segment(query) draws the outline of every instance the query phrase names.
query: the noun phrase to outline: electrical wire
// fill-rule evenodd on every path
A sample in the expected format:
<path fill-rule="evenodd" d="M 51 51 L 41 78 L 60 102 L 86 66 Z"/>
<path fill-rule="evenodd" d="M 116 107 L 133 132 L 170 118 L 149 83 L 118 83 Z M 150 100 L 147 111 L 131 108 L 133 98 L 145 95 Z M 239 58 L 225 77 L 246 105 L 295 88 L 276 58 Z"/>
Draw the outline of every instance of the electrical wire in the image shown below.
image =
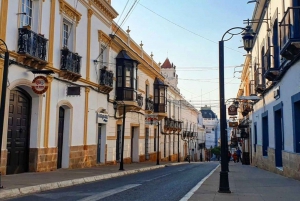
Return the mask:
<path fill-rule="evenodd" d="M 170 20 L 157 13 L 150 9 L 140 3 L 138 4 L 140 5 L 151 12 L 167 21 L 172 24 L 191 33 L 206 40 L 216 44 L 218 44 L 218 42 L 216 42 L 203 36 L 201 36 L 201 35 L 194 32 L 182 26 L 177 24 Z M 224 46 L 225 47 L 226 47 L 226 48 L 239 53 L 244 54 L 243 52 L 236 50 L 232 48 Z"/>

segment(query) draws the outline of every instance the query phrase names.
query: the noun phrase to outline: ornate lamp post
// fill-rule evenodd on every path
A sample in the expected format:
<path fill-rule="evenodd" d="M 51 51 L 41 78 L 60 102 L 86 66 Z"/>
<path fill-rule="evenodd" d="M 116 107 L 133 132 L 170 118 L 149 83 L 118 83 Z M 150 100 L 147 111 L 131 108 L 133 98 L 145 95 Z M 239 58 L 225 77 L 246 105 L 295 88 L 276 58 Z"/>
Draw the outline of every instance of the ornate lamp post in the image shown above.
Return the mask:
<path fill-rule="evenodd" d="M 220 110 L 220 124 L 221 146 L 221 170 L 220 174 L 219 193 L 231 193 L 229 186 L 228 173 L 227 168 L 228 170 L 227 152 L 226 152 L 228 148 L 228 142 L 226 128 L 226 108 L 224 98 L 225 100 L 224 94 L 225 96 L 224 83 L 224 41 L 227 41 L 231 39 L 234 35 L 237 35 L 242 34 L 243 36 L 244 49 L 248 52 L 252 49 L 253 45 L 253 41 L 255 33 L 253 31 L 250 25 L 249 25 L 244 28 L 240 27 L 235 27 L 230 29 L 226 31 L 222 38 L 219 42 L 219 88 Z M 233 33 L 229 32 L 235 29 L 239 29 L 243 31 L 234 34 Z M 225 34 L 229 34 L 231 35 L 229 39 L 225 40 L 224 39 Z"/>

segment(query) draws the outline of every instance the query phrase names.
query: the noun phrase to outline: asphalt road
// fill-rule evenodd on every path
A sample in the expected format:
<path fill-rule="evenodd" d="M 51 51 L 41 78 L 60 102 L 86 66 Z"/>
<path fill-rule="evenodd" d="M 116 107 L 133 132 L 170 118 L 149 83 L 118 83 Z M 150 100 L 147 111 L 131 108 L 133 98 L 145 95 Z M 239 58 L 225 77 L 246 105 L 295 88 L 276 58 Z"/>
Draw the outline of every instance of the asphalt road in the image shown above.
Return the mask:
<path fill-rule="evenodd" d="M 109 201 L 163 201 L 178 201 L 188 193 L 192 188 L 215 168 L 219 163 L 191 163 L 181 165 L 171 166 L 150 171 L 133 174 L 86 184 L 63 188 L 16 198 L 8 200 L 19 201 L 51 201 L 55 200 L 70 201 L 94 201 L 98 200 Z"/>

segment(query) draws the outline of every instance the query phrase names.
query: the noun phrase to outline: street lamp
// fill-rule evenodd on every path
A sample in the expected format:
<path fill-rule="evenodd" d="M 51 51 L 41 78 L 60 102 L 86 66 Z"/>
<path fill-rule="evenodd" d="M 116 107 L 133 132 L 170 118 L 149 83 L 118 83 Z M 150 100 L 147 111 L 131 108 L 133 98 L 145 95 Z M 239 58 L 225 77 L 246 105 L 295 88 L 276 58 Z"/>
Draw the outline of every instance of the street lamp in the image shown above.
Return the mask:
<path fill-rule="evenodd" d="M 248 52 L 252 49 L 253 45 L 253 41 L 255 33 L 253 31 L 250 25 L 248 25 L 244 28 L 240 27 L 235 27 L 230 29 L 225 32 L 222 38 L 219 42 L 219 88 L 220 110 L 220 124 L 221 146 L 221 167 L 219 187 L 219 193 L 231 193 L 229 186 L 228 173 L 227 168 L 228 170 L 228 161 L 227 156 L 228 142 L 226 128 L 226 108 L 224 98 L 225 91 L 224 88 L 224 41 L 227 41 L 231 39 L 234 35 L 237 35 L 242 34 L 243 36 L 244 49 Z M 235 29 L 239 29 L 243 31 L 234 34 L 233 33 L 229 32 Z M 229 39 L 225 40 L 224 39 L 225 34 L 230 34 L 231 36 Z"/>

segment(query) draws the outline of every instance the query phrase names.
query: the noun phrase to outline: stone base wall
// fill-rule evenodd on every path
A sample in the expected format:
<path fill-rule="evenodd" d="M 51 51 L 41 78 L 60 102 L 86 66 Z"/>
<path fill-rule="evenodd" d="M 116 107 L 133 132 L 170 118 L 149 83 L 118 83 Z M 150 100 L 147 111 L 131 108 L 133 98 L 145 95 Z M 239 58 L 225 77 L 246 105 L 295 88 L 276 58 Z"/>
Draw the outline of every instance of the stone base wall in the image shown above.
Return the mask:
<path fill-rule="evenodd" d="M 157 152 L 152 152 L 154 153 L 150 153 L 149 157 L 149 161 L 156 162 L 157 160 Z M 160 156 L 160 151 L 159 154 Z"/>
<path fill-rule="evenodd" d="M 269 171 L 288 177 L 295 179 L 300 180 L 300 154 L 291 153 L 283 151 L 282 152 L 283 171 L 279 169 L 276 167 L 275 158 L 275 149 L 271 148 L 268 148 L 268 156 L 262 156 L 262 146 L 258 145 L 256 145 L 256 152 L 253 152 L 252 163 L 252 165 L 256 166 L 262 169 Z"/>
<path fill-rule="evenodd" d="M 171 162 L 174 162 L 178 160 L 178 155 L 176 154 L 174 154 L 170 156 L 171 160 Z"/>
<path fill-rule="evenodd" d="M 57 149 L 56 147 L 54 148 L 30 148 L 29 151 L 29 172 L 41 172 L 52 171 L 57 169 Z"/>
<path fill-rule="evenodd" d="M 83 145 L 79 146 L 71 146 L 70 149 L 69 168 L 80 168 L 96 166 L 97 154 L 97 145 Z"/>
<path fill-rule="evenodd" d="M 0 167 L 0 171 L 2 175 L 6 175 L 6 171 L 7 159 L 7 150 L 2 150 L 1 153 L 1 158 Z"/>
<path fill-rule="evenodd" d="M 123 159 L 123 164 L 130 164 L 132 161 L 130 157 L 126 158 Z"/>
<path fill-rule="evenodd" d="M 161 158 L 161 161 L 166 162 L 170 161 L 169 160 L 169 157 L 164 157 L 166 158 Z"/>
<path fill-rule="evenodd" d="M 299 180 L 300 180 L 300 154 L 286 152 L 284 151 L 282 152 L 283 162 L 283 175 L 285 176 Z"/>
<path fill-rule="evenodd" d="M 139 162 L 145 162 L 146 160 L 145 155 L 139 155 Z"/>

